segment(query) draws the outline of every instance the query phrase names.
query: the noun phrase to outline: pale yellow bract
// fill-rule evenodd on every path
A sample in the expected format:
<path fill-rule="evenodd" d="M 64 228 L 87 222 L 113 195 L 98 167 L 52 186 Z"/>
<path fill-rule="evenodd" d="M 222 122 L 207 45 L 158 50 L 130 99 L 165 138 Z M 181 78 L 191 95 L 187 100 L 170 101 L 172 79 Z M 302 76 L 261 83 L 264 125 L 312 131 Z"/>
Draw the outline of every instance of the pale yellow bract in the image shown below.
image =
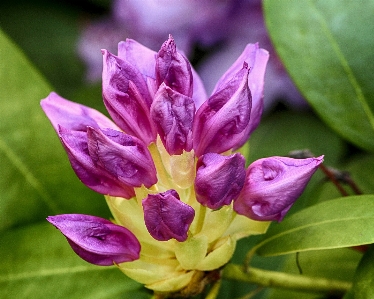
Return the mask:
<path fill-rule="evenodd" d="M 137 195 L 129 200 L 119 197 L 105 196 L 116 223 L 125 227 L 135 234 L 141 245 L 140 259 L 132 262 L 121 263 L 117 266 L 129 277 L 143 284 L 148 288 L 158 292 L 177 292 L 189 286 L 194 276 L 199 276 L 204 271 L 212 271 L 220 268 L 230 260 L 234 252 L 237 240 L 252 235 L 265 233 L 270 223 L 266 222 L 255 221 L 235 213 L 231 205 L 222 207 L 218 210 L 212 210 L 201 205 L 196 199 L 194 187 L 194 181 L 196 173 L 196 158 L 193 151 L 185 152 L 181 155 L 169 156 L 162 143 L 158 137 L 157 142 L 149 145 L 149 149 L 152 155 L 157 171 L 158 183 L 148 189 L 143 186 L 135 189 Z M 174 239 L 167 241 L 157 241 L 149 233 L 145 225 L 142 201 L 147 195 L 166 191 L 174 188 L 178 192 L 181 201 L 191 206 L 195 211 L 195 216 L 188 233 L 188 239 L 184 242 L 179 242 Z"/>

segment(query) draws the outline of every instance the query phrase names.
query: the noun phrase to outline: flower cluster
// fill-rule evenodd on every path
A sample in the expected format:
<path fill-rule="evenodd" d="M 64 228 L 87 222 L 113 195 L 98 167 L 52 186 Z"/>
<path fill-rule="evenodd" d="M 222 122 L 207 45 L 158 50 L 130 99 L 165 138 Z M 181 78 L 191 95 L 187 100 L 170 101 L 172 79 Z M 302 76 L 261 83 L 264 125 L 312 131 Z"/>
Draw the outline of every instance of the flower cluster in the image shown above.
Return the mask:
<path fill-rule="evenodd" d="M 204 273 L 218 269 L 228 262 L 232 256 L 238 239 L 254 234 L 264 233 L 272 220 L 281 221 L 324 158 L 295 159 L 283 157 L 273 157 L 257 160 L 246 169 L 244 156 L 234 151 L 243 146 L 259 122 L 262 110 L 263 83 L 268 54 L 256 44 L 249 44 L 237 60 L 219 80 L 209 99 L 199 77 L 185 57 L 177 49 L 171 35 L 157 53 L 132 40 L 119 43 L 117 56 L 103 49 L 103 97 L 106 108 L 114 122 L 95 110 L 67 100 L 54 93 L 42 100 L 41 105 L 59 136 L 75 172 L 81 181 L 90 188 L 104 195 L 114 218 L 113 222 L 93 216 L 74 214 L 51 216 L 47 219 L 64 234 L 72 248 L 80 257 L 91 263 L 99 265 L 117 265 L 126 275 L 158 292 L 174 292 L 183 290 Z"/>

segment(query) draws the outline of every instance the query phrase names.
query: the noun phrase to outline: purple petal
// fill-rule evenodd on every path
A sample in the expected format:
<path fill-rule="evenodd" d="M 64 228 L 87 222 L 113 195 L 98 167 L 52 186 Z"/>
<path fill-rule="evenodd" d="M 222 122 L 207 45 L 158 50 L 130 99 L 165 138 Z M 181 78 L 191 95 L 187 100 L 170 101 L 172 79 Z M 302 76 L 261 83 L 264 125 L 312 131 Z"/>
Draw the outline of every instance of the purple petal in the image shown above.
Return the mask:
<path fill-rule="evenodd" d="M 263 109 L 263 98 L 264 76 L 269 54 L 266 50 L 259 48 L 259 44 L 248 44 L 242 53 L 239 57 L 218 81 L 213 91 L 213 94 L 223 87 L 241 68 L 244 61 L 248 64 L 250 71 L 248 77 L 248 84 L 252 97 L 252 108 L 250 116 L 250 127 L 248 136 L 244 136 L 245 140 L 249 137 L 250 133 L 257 127 L 260 121 Z"/>
<path fill-rule="evenodd" d="M 149 232 L 154 239 L 161 241 L 165 241 L 174 238 L 180 242 L 185 241 L 188 237 L 187 233 L 195 215 L 195 212 L 192 207 L 180 201 L 178 193 L 174 190 L 168 190 L 168 191 L 156 194 L 149 194 L 147 198 L 142 201 L 146 226 Z"/>
<path fill-rule="evenodd" d="M 178 52 L 173 38 L 170 35 L 169 38 L 162 46 L 160 50 L 157 55 L 156 64 L 156 78 L 158 87 L 163 82 L 168 86 L 174 90 L 180 93 L 189 97 L 192 97 L 193 91 L 193 77 L 190 64 L 187 58 Z"/>
<path fill-rule="evenodd" d="M 148 188 L 155 184 L 157 181 L 156 170 L 151 156 L 146 146 L 139 140 L 132 136 L 117 131 L 111 130 L 102 131 L 89 127 L 87 132 L 88 142 L 88 151 L 95 164 L 104 169 L 114 177 L 124 184 L 135 187 L 140 187 L 144 185 Z"/>
<path fill-rule="evenodd" d="M 149 93 L 147 85 L 143 78 L 142 74 L 133 66 L 129 63 L 113 55 L 107 51 L 103 50 L 103 99 L 109 113 L 113 119 L 123 131 L 142 140 L 148 144 L 156 139 L 156 131 L 150 117 L 149 110 L 152 100 Z"/>
<path fill-rule="evenodd" d="M 197 156 L 210 152 L 221 153 L 231 149 L 239 148 L 243 143 L 243 136 L 248 136 L 251 107 L 251 96 L 247 81 L 249 71 L 245 63 L 243 68 L 225 85 L 208 99 L 197 111 L 193 127 L 193 137 L 194 149 Z"/>
<path fill-rule="evenodd" d="M 165 147 L 169 154 L 176 155 L 182 154 L 184 150 L 189 152 L 192 148 L 192 127 L 195 110 L 195 106 L 192 98 L 183 95 L 171 89 L 163 83 L 162 83 L 155 97 L 151 107 L 151 116 L 158 129 L 158 132 Z"/>
<path fill-rule="evenodd" d="M 51 122 L 57 133 L 59 130 L 59 125 L 67 129 L 77 131 L 86 131 L 87 125 L 96 128 L 109 128 L 118 130 L 118 127 L 109 119 L 98 111 L 80 104 L 69 101 L 59 96 L 58 94 L 51 92 L 46 99 L 41 100 L 41 107 Z"/>
<path fill-rule="evenodd" d="M 196 168 L 197 170 L 195 182 L 195 187 L 196 197 L 199 203 L 212 209 L 218 209 L 225 205 L 229 205 L 233 200 L 237 198 L 244 184 L 246 172 L 245 169 L 245 158 L 239 153 L 229 156 L 224 156 L 213 153 L 207 153 L 198 159 Z"/>
<path fill-rule="evenodd" d="M 83 259 L 90 263 L 103 266 L 109 266 L 115 264 L 132 261 L 139 259 L 140 249 L 140 244 L 135 236 L 127 229 L 102 218 L 93 216 L 78 214 L 62 214 L 64 215 L 50 216 L 46 219 L 64 234 L 75 253 Z"/>
<path fill-rule="evenodd" d="M 196 109 L 198 109 L 208 98 L 204 85 L 201 78 L 191 65 L 191 69 L 193 77 L 193 93 L 192 97 L 194 101 Z"/>
<path fill-rule="evenodd" d="M 154 51 L 146 47 L 134 40 L 130 39 L 126 39 L 126 41 L 118 43 L 118 57 L 126 61 L 132 65 L 137 69 L 138 69 L 143 76 L 146 82 L 148 78 L 156 79 L 155 69 L 156 61 L 156 57 L 157 53 Z"/>
<path fill-rule="evenodd" d="M 135 194 L 133 187 L 123 183 L 117 178 L 95 164 L 89 153 L 87 141 L 87 132 L 71 131 L 64 128 L 60 127 L 59 131 L 59 135 L 63 145 L 68 155 L 72 167 L 78 177 L 86 186 L 99 193 L 107 195 L 123 197 L 128 199 L 133 197 Z"/>
<path fill-rule="evenodd" d="M 323 155 L 317 158 L 297 159 L 282 157 L 272 157 L 257 160 L 248 167 L 246 181 L 242 191 L 237 199 L 234 203 L 234 209 L 237 213 L 248 217 L 255 220 L 265 221 L 274 220 L 281 221 L 296 200 L 303 192 L 307 184 L 318 167 L 323 161 Z"/>

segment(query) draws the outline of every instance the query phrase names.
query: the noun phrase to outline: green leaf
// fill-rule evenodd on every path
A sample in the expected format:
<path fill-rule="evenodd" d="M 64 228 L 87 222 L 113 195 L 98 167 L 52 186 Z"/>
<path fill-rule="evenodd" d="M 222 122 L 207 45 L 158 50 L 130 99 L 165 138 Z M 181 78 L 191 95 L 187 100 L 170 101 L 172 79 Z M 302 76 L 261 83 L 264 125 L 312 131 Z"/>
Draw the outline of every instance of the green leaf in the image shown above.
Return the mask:
<path fill-rule="evenodd" d="M 370 61 L 374 61 L 374 39 L 370 38 L 374 29 L 374 23 L 372 19 L 374 12 L 374 1 L 370 0 L 361 1 L 359 5 L 354 1 L 342 0 L 292 0 L 288 1 L 264 0 L 265 19 L 270 36 L 280 57 L 289 73 L 302 93 L 324 121 L 343 137 L 360 147 L 372 151 L 374 150 L 374 118 L 373 114 L 374 104 L 374 75 Z"/>
<path fill-rule="evenodd" d="M 66 155 L 51 125 L 40 108 L 40 100 L 48 95 L 52 89 L 28 61 L 19 49 L 0 31 L 0 59 L 1 63 L 0 72 L 0 112 L 1 116 L 0 129 L 0 225 L 0 230 L 41 219 L 50 214 L 66 213 L 71 212 L 105 215 L 109 214 L 103 197 L 93 192 L 80 183 L 71 169 Z"/>
<path fill-rule="evenodd" d="M 360 196 L 350 196 L 326 201 L 300 211 L 288 217 L 280 224 L 275 223 L 271 226 L 261 242 L 255 247 L 258 254 L 266 256 L 278 255 L 295 252 L 324 249 L 339 248 L 374 243 L 374 232 L 372 228 L 374 227 L 374 195 L 362 195 Z"/>
<path fill-rule="evenodd" d="M 87 6 L 84 8 L 76 2 L 72 6 L 65 2 L 61 2 L 57 3 L 46 0 L 35 0 L 31 2 L 23 0 L 15 0 L 11 2 L 3 0 L 0 4 L 0 23 L 4 32 L 6 32 L 16 44 L 20 46 L 30 60 L 49 81 L 57 91 L 67 97 L 81 84 L 84 73 L 83 63 L 79 58 L 77 54 L 77 43 L 82 26 L 81 19 L 83 13 L 87 13 Z M 101 58 L 101 53 L 97 50 L 97 57 Z"/>
<path fill-rule="evenodd" d="M 352 281 L 353 275 L 362 255 L 362 254 L 357 251 L 346 248 L 340 248 L 338 249 L 313 251 L 303 252 L 299 254 L 298 259 L 299 264 L 302 270 L 302 275 L 314 277 L 319 277 L 344 281 Z M 268 289 L 266 299 L 315 299 L 321 298 L 321 294 L 309 293 L 298 291 L 293 291 L 282 289 Z M 285 261 L 282 268 L 278 271 L 295 274 L 299 274 L 296 261 L 296 254 L 284 255 Z M 263 259 L 269 259 L 268 257 Z"/>
<path fill-rule="evenodd" d="M 25 228 L 17 229 L 1 234 L 0 251 L 0 270 L 1 268 L 0 279 L 1 298 L 34 299 L 66 298 L 74 299 L 133 298 L 151 298 L 139 284 L 129 279 L 117 267 L 103 267 L 92 265 L 80 259 L 71 249 L 63 235 L 56 230 L 51 224 L 38 224 Z"/>
<path fill-rule="evenodd" d="M 288 155 L 290 151 L 308 149 L 313 152 L 316 156 L 325 155 L 325 163 L 334 164 L 341 159 L 344 153 L 346 145 L 342 139 L 338 136 L 319 119 L 314 115 L 310 113 L 299 113 L 288 111 L 279 111 L 263 119 L 258 127 L 252 134 L 249 140 L 250 148 L 249 160 L 250 162 L 260 158 L 271 156 L 284 156 Z"/>
<path fill-rule="evenodd" d="M 370 298 L 374 298 L 374 247 L 372 246 L 365 254 L 360 262 L 359 266 L 357 268 L 353 281 L 353 286 L 351 292 L 345 298 L 365 299 Z"/>

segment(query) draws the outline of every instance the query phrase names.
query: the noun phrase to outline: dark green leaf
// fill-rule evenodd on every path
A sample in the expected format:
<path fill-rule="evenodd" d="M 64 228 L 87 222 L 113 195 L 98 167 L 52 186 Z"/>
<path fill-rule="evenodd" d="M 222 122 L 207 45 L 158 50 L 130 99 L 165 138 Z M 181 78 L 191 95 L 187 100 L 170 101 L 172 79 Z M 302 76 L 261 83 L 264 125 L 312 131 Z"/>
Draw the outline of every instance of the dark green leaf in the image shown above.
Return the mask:
<path fill-rule="evenodd" d="M 102 267 L 89 264 L 79 258 L 71 249 L 63 235 L 56 230 L 51 224 L 38 224 L 24 228 L 12 230 L 1 235 L 0 250 L 0 280 L 1 298 L 8 299 L 39 299 L 62 298 L 76 299 L 131 298 L 150 298 L 149 294 L 144 291 L 139 284 L 129 279 L 117 267 Z"/>
<path fill-rule="evenodd" d="M 0 230 L 13 226 L 41 219 L 50 214 L 73 212 L 77 213 L 81 212 L 105 215 L 109 214 L 103 197 L 91 191 L 80 183 L 71 169 L 66 155 L 51 125 L 40 108 L 40 100 L 48 95 L 52 89 L 27 60 L 18 48 L 0 31 L 0 59 L 1 63 L 0 72 L 0 109 L 1 113 L 0 132 L 0 187 L 1 191 L 0 200 Z"/>
<path fill-rule="evenodd" d="M 288 217 L 281 223 L 274 223 L 269 229 L 264 238 L 257 246 L 257 252 L 261 255 L 267 256 L 312 250 L 339 248 L 374 243 L 374 232 L 372 228 L 374 227 L 374 195 L 363 195 L 359 196 L 350 196 L 326 201 L 300 211 Z"/>
<path fill-rule="evenodd" d="M 370 0 L 361 1 L 359 5 L 354 1 L 344 0 L 333 0 L 329 1 L 317 0 L 294 0 L 288 1 L 264 0 L 264 8 L 267 27 L 272 40 L 279 55 L 294 81 L 309 102 L 325 122 L 345 138 L 362 148 L 374 151 L 374 118 L 373 114 L 374 104 L 374 73 L 370 62 L 374 60 L 374 40 L 371 36 L 374 29 L 374 23 L 372 19 L 374 12 L 374 1 Z"/>
<path fill-rule="evenodd" d="M 83 27 L 81 23 L 83 16 L 79 9 L 79 5 L 72 5 L 75 1 L 69 4 L 65 1 L 60 1 L 36 0 L 32 1 L 22 0 L 16 0 L 12 1 L 2 1 L 0 4 L 0 23 L 4 32 L 8 34 L 16 44 L 20 46 L 30 60 L 50 82 L 56 90 L 66 96 L 70 96 L 72 91 L 82 83 L 83 73 L 84 70 L 82 61 L 78 58 L 77 51 L 77 44 L 79 33 L 79 29 Z M 100 58 L 101 54 L 98 50 L 97 56 Z"/>
<path fill-rule="evenodd" d="M 361 299 L 374 298 L 374 247 L 372 246 L 365 254 L 360 263 L 355 274 L 354 280 L 354 284 L 350 295 L 352 297 L 346 297 L 349 298 Z"/>

